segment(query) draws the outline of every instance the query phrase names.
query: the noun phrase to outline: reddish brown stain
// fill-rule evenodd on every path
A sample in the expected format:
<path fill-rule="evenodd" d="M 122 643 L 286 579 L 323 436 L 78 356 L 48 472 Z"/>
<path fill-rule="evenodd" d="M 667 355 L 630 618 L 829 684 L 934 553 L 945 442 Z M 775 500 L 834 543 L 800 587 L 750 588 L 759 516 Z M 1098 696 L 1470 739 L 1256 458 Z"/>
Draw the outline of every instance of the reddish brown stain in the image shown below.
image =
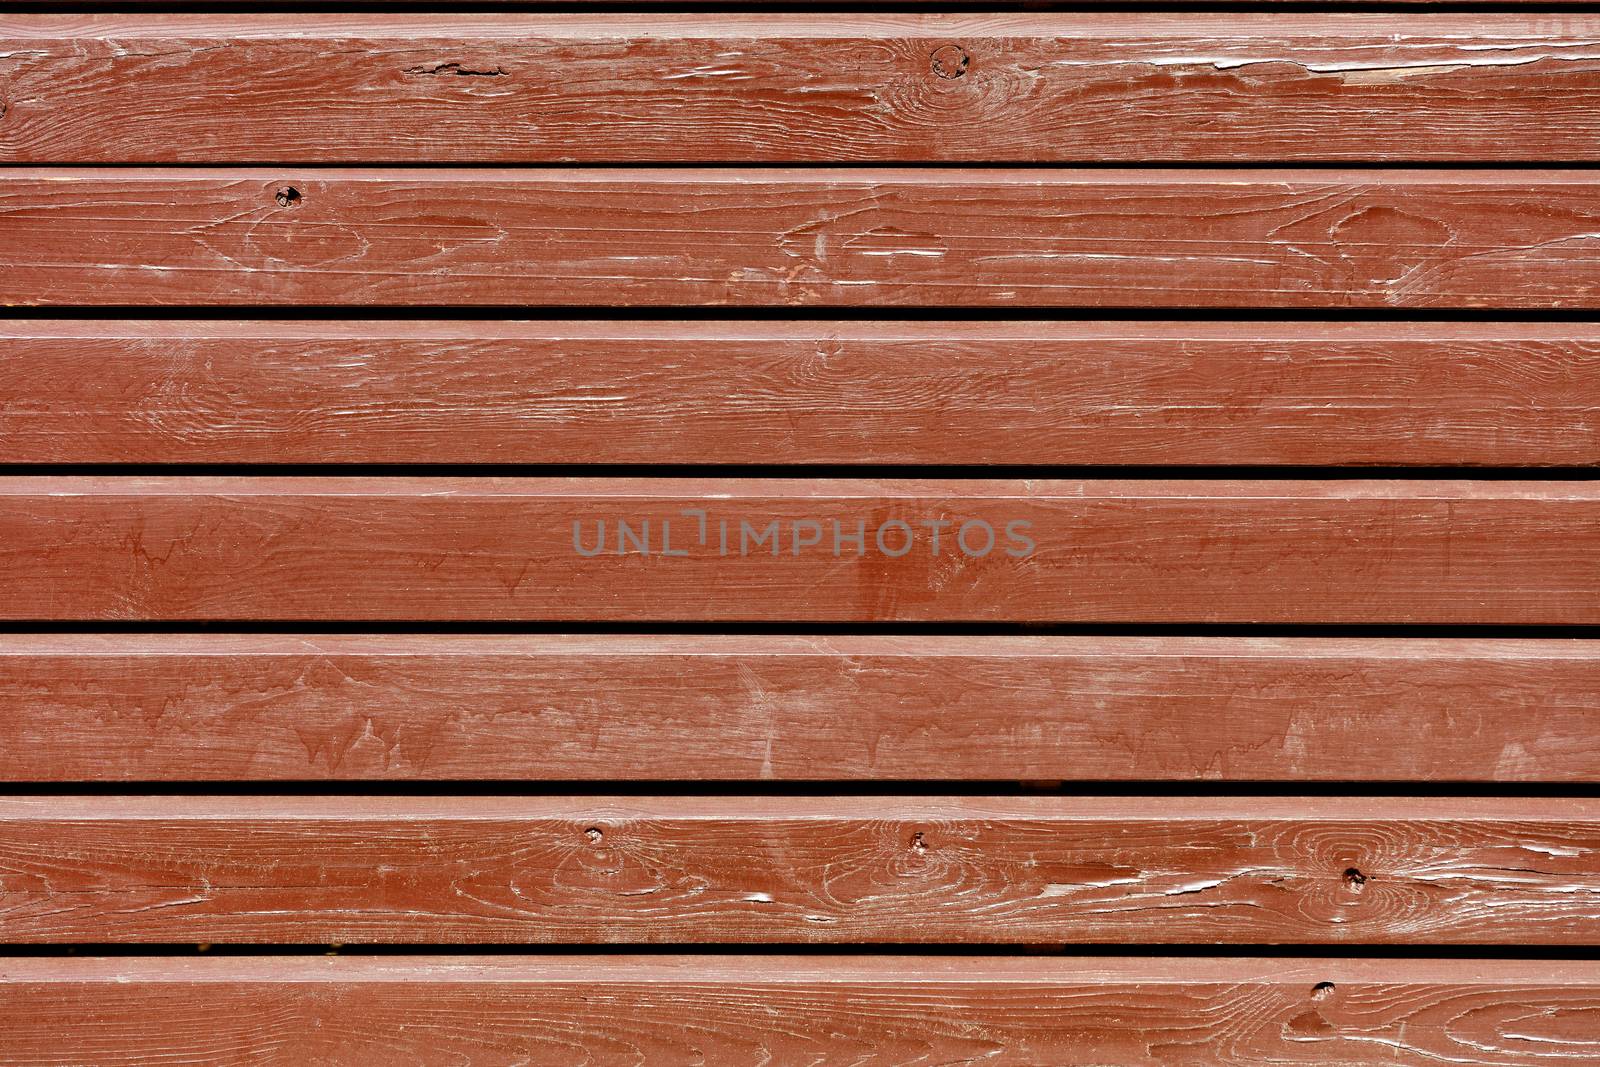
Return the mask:
<path fill-rule="evenodd" d="M 1600 140 L 1600 23 L 1590 14 L 1439 13 L 1273 12 L 1011 12 L 969 14 L 814 12 L 657 13 L 634 20 L 584 14 L 482 19 L 436 14 L 214 15 L 203 21 L 127 12 L 83 24 L 19 16 L 0 27 L 8 94 L 30 104 L 7 119 L 0 160 L 15 163 L 241 163 L 265 159 L 329 163 L 479 160 L 504 163 L 639 162 L 1177 162 L 1390 161 L 1539 163 L 1546 160 L 1594 161 Z M 126 121 L 122 103 L 139 99 L 139 122 Z"/>
<path fill-rule="evenodd" d="M 0 303 L 63 313 L 0 322 L 0 462 L 100 470 L 92 476 L 21 466 L 0 487 L 0 835 L 0 946 L 40 945 L 40 956 L 0 954 L 0 1056 L 9 1064 L 750 1064 L 1528 1067 L 1600 1062 L 1595 969 L 1516 953 L 1600 945 L 1600 809 L 1588 799 L 1480 787 L 1600 781 L 1600 654 L 1579 628 L 1600 624 L 1600 491 L 1580 474 L 1600 461 L 1600 340 L 1582 315 L 1600 306 L 1600 181 L 1575 165 L 1600 161 L 1600 17 L 1582 12 L 766 12 L 735 13 L 131 13 L 0 17 Z M 1158 945 L 1319 945 L 1319 959 L 1150 956 Z M 722 530 L 747 518 L 775 532 L 750 556 L 718 552 Z M 337 955 L 345 944 L 464 945 L 464 956 Z M 83 944 L 197 945 L 195 954 L 80 958 Z M 229 955 L 239 945 L 324 945 L 329 955 Z M 675 945 L 638 959 L 576 946 Z M 1410 959 L 1340 958 L 1390 945 Z M 848 956 L 762 950 L 835 945 Z"/>

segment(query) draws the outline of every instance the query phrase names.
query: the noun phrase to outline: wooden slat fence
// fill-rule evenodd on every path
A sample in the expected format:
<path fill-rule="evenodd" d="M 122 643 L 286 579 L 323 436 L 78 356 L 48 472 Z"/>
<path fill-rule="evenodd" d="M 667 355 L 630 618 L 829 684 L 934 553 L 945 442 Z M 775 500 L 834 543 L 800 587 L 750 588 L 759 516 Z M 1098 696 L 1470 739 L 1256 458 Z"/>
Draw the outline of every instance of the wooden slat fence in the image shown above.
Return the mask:
<path fill-rule="evenodd" d="M 1592 4 L 1109 6 L 814 10 L 756 0 L 719 13 L 620 3 L 424 12 L 387 4 L 129 4 L 0 13 L 0 1047 L 1 1065 L 276 1064 L 1135 1067 L 1562 1067 L 1600 1060 L 1600 492 L 1600 17 Z"/>

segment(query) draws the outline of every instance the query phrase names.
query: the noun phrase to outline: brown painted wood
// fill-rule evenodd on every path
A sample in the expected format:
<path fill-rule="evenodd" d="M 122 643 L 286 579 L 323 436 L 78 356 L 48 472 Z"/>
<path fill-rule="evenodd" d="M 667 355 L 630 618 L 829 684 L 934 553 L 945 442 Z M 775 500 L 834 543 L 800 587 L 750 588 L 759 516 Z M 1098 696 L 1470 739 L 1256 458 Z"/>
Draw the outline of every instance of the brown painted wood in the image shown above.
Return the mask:
<path fill-rule="evenodd" d="M 15 619 L 768 620 L 780 621 L 963 620 L 1170 622 L 1593 624 L 1600 620 L 1600 485 L 1591 482 L 1283 481 L 881 481 L 810 479 L 110 478 L 0 478 L 0 617 Z"/>
<path fill-rule="evenodd" d="M 0 1039 L 18 1067 L 141 1067 L 158 1063 L 368 1065 L 380 1062 L 442 1067 L 563 1063 L 688 1065 L 833 1064 L 892 1067 L 979 1062 L 1000 1067 L 1085 1063 L 1172 1067 L 1225 1063 L 1233 1067 L 1437 1067 L 1546 1067 L 1591 1064 L 1600 1053 L 1597 969 L 1586 963 L 1464 960 L 839 958 L 578 956 L 547 958 L 388 958 L 0 959 Z"/>
<path fill-rule="evenodd" d="M 0 169 L 0 301 L 24 306 L 157 304 L 593 306 L 677 305 L 820 306 L 1411 308 L 1600 308 L 1600 176 L 1593 171 L 1086 170 L 478 169 Z"/>
<path fill-rule="evenodd" d="M 11 16 L 0 22 L 0 78 L 7 108 L 0 118 L 0 162 L 495 162 L 630 161 L 830 162 L 844 159 L 907 162 L 1388 160 L 1544 162 L 1600 159 L 1600 18 L 1592 15 L 1127 13 L 932 15 L 840 14 L 414 15 Z"/>
<path fill-rule="evenodd" d="M 169 635 L 7 635 L 0 639 L 0 781 L 304 780 L 951 780 L 1600 781 L 1600 650 L 1591 642 L 1539 641 L 917 637 L 378 637 Z"/>
<path fill-rule="evenodd" d="M 0 435 L 10 462 L 717 463 L 1585 465 L 1600 464 L 1600 331 L 1588 324 L 865 322 L 326 322 L 18 319 L 0 323 Z"/>
<path fill-rule="evenodd" d="M 1121 797 L 964 798 L 828 797 L 732 798 L 88 797 L 0 797 L 0 942 L 796 943 L 920 942 L 1037 943 L 1600 944 L 1600 804 L 1593 800 Z"/>

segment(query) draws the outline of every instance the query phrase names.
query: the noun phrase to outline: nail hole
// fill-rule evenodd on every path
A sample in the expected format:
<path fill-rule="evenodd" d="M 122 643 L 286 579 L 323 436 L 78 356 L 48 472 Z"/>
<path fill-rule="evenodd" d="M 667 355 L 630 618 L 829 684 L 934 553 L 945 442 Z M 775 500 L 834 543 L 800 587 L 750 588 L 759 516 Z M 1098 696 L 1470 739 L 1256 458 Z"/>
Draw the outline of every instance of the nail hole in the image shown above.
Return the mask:
<path fill-rule="evenodd" d="M 597 827 L 590 827 L 584 829 L 584 835 L 590 844 L 598 844 L 602 842 L 604 836 L 602 831 Z"/>
<path fill-rule="evenodd" d="M 280 207 L 290 207 L 298 205 L 302 198 L 302 194 L 294 187 L 285 186 L 278 189 L 275 194 L 275 200 Z"/>
<path fill-rule="evenodd" d="M 910 842 L 910 849 L 919 855 L 927 853 L 928 847 L 923 832 L 917 832 L 912 835 Z"/>
<path fill-rule="evenodd" d="M 1368 876 L 1358 869 L 1353 867 L 1345 870 L 1342 877 L 1345 886 L 1350 892 L 1357 893 L 1361 892 L 1368 880 Z"/>
<path fill-rule="evenodd" d="M 952 44 L 947 44 L 934 51 L 931 57 L 932 70 L 938 76 L 945 79 L 956 79 L 965 75 L 970 62 L 970 56 L 962 47 Z"/>
<path fill-rule="evenodd" d="M 1312 990 L 1312 999 L 1319 1001 L 1324 1000 L 1331 996 L 1336 990 L 1336 985 L 1332 982 L 1323 981 L 1315 985 Z"/>

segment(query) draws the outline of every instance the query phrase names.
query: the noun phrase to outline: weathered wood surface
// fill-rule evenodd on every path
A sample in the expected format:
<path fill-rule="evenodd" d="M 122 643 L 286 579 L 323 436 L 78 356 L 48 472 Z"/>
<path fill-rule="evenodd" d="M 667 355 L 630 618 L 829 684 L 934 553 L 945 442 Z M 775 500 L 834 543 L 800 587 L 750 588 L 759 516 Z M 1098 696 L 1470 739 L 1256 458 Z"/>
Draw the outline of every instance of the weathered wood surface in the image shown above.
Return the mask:
<path fill-rule="evenodd" d="M 0 942 L 523 943 L 1039 943 L 1600 944 L 1600 802 L 1583 800 L 1126 797 L 954 798 L 850 797 L 714 798 L 102 797 L 0 797 Z"/>
<path fill-rule="evenodd" d="M 11 16 L 0 22 L 0 78 L 7 108 L 0 118 L 0 162 L 78 163 L 714 161 L 748 162 L 921 161 L 1571 161 L 1600 159 L 1600 18 L 1594 15 L 1118 13 L 1066 14 L 698 14 Z"/>
<path fill-rule="evenodd" d="M 509 1067 L 532 1063 L 692 1065 L 821 1064 L 904 1067 L 974 1062 L 1003 1067 L 1084 1063 L 1171 1067 L 1218 1064 L 1234 1067 L 1438 1067 L 1540 1067 L 1591 1064 L 1600 1056 L 1600 977 L 1589 963 L 1466 960 L 839 958 L 578 956 L 539 958 L 394 958 L 0 959 L 0 1040 L 16 1067 L 125 1067 L 177 1063 L 366 1066 L 377 1062 L 436 1067 Z"/>
<path fill-rule="evenodd" d="M 939 620 L 1162 622 L 1596 624 L 1600 618 L 1600 487 L 1592 482 L 1430 481 L 1075 481 L 518 478 L 128 478 L 15 476 L 0 480 L 0 618 L 37 620 L 176 619 L 820 621 Z"/>
<path fill-rule="evenodd" d="M 7 635 L 0 639 L 0 781 L 392 780 L 1168 780 L 1600 782 L 1600 650 L 1593 642 L 1206 638 L 788 637 L 377 637 L 168 635 Z"/>
<path fill-rule="evenodd" d="M 331 322 L 17 319 L 0 323 L 0 431 L 7 461 L 36 463 L 273 462 L 427 463 L 1210 464 L 1600 465 L 1600 330 L 1590 324 L 994 322 Z"/>
<path fill-rule="evenodd" d="M 1360 308 L 1600 308 L 1600 176 L 1594 171 L 864 169 L 285 169 L 0 169 L 0 302 L 23 305 L 131 305 L 834 306 Z"/>

